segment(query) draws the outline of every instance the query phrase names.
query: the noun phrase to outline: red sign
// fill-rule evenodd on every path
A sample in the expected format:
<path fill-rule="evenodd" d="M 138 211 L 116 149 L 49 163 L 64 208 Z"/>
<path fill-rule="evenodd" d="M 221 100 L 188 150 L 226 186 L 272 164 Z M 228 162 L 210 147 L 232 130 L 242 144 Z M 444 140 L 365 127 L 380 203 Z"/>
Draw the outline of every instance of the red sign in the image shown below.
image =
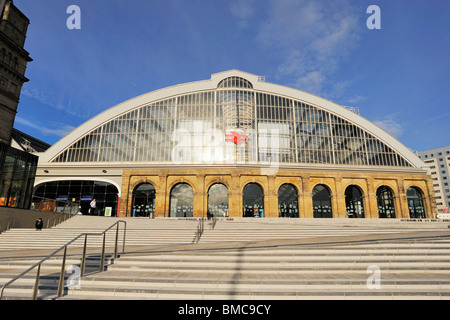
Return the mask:
<path fill-rule="evenodd" d="M 236 144 L 240 144 L 247 141 L 247 135 L 241 134 L 243 135 L 236 133 L 238 132 L 232 131 L 231 134 L 226 134 L 225 137 L 226 137 L 225 141 L 229 142 L 233 142 Z"/>

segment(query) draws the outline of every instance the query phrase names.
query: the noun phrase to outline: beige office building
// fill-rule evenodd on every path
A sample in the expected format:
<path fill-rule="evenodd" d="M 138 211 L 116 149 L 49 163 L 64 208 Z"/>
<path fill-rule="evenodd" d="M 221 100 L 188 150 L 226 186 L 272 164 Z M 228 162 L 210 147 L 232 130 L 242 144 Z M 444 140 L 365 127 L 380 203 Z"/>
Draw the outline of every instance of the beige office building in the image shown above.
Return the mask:
<path fill-rule="evenodd" d="M 97 199 L 97 214 L 102 214 L 109 207 L 114 215 L 141 217 L 204 217 L 209 213 L 224 217 L 298 218 L 433 218 L 436 213 L 432 181 L 423 162 L 408 148 L 374 124 L 346 108 L 327 100 L 296 89 L 266 82 L 263 77 L 235 70 L 214 74 L 207 80 L 177 85 L 148 93 L 120 104 L 84 123 L 39 156 L 39 163 L 34 192 L 36 196 L 80 202 L 83 214 L 88 214 L 87 207 L 91 199 Z"/>
<path fill-rule="evenodd" d="M 439 213 L 449 213 L 450 203 L 450 155 L 450 146 L 448 147 L 441 148 L 420 152 L 418 154 L 419 156 L 425 163 L 429 167 L 431 176 L 433 181 L 433 188 L 435 195 L 437 208 Z"/>

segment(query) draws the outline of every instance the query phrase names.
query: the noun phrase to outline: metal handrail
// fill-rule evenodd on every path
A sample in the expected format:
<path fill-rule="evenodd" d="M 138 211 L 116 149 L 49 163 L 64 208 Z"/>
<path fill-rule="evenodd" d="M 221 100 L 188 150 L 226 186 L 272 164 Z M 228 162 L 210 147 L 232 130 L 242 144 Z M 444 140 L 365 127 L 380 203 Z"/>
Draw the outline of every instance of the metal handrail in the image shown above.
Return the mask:
<path fill-rule="evenodd" d="M 55 227 L 55 226 L 64 222 L 75 216 L 75 215 L 68 213 L 57 213 L 57 216 L 55 216 L 47 220 L 47 228 L 49 228 L 50 226 L 51 221 L 52 223 L 51 227 Z M 59 219 L 58 223 L 56 223 L 57 219 Z"/>
<path fill-rule="evenodd" d="M 13 219 L 12 217 L 8 219 L 7 223 L 5 228 L 3 230 L 3 226 L 0 222 L 0 234 L 9 230 L 14 227 L 16 218 L 14 217 Z M 11 228 L 11 220 L 13 225 Z"/>
<path fill-rule="evenodd" d="M 40 271 L 42 263 L 54 256 L 62 250 L 64 251 L 60 275 L 57 292 L 57 297 L 61 297 L 63 293 L 64 284 L 65 266 L 68 246 L 77 240 L 84 236 L 85 237 L 80 271 L 82 278 L 85 274 L 86 251 L 87 245 L 87 239 L 88 235 L 103 235 L 103 240 L 101 260 L 99 270 L 100 272 L 104 271 L 105 257 L 106 233 L 117 224 L 114 251 L 114 258 L 118 258 L 118 241 L 119 225 L 121 222 L 125 224 L 124 229 L 123 243 L 122 250 L 122 254 L 125 253 L 126 225 L 126 221 L 119 220 L 102 232 L 96 233 L 82 233 L 52 253 L 35 264 L 31 267 L 14 278 L 2 286 L 0 293 L 0 300 L 2 300 L 5 288 L 11 284 L 37 267 L 38 267 L 33 293 L 32 299 L 37 301 L 37 296 L 39 283 Z"/>
<path fill-rule="evenodd" d="M 197 230 L 196 235 L 195 242 L 198 243 L 203 233 L 204 227 L 204 218 L 200 218 L 199 220 L 199 224 L 197 226 Z"/>
<path fill-rule="evenodd" d="M 214 229 L 218 219 L 216 216 L 217 215 L 212 215 L 210 227 L 211 231 L 212 230 Z"/>

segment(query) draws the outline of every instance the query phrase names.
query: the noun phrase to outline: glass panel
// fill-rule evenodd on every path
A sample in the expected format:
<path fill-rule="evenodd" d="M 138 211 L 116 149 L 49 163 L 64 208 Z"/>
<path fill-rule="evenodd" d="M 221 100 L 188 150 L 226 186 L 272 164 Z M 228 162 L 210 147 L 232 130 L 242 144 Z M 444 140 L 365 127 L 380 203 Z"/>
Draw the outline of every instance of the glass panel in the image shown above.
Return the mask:
<path fill-rule="evenodd" d="M 424 204 L 423 206 L 422 191 L 418 188 L 414 187 L 410 187 L 407 191 L 407 198 L 410 216 L 410 218 L 415 219 L 422 219 L 426 218 Z"/>
<path fill-rule="evenodd" d="M 377 189 L 377 200 L 378 206 L 379 218 L 396 218 L 395 209 L 393 195 L 393 193 L 390 188 L 386 187 L 387 186 L 383 186 Z"/>
<path fill-rule="evenodd" d="M 133 194 L 132 211 L 132 217 L 154 217 L 155 203 L 155 197 L 156 191 L 152 184 L 142 184 L 137 187 Z"/>
<path fill-rule="evenodd" d="M 212 215 L 219 217 L 228 217 L 228 190 L 226 186 L 222 184 L 215 184 L 210 187 L 208 194 L 208 210 L 207 214 L 208 218 Z"/>
<path fill-rule="evenodd" d="M 279 217 L 295 218 L 299 218 L 298 198 L 298 194 L 296 189 L 293 185 L 289 184 L 284 184 L 279 188 L 278 193 L 278 199 Z"/>
<path fill-rule="evenodd" d="M 262 188 L 258 184 L 254 183 L 250 183 L 245 186 L 243 192 L 243 217 L 264 217 L 264 196 Z"/>
<path fill-rule="evenodd" d="M 364 166 L 411 166 L 406 160 L 362 128 L 327 111 L 304 103 L 276 95 L 253 91 L 252 86 L 246 79 L 231 77 L 220 82 L 217 92 L 207 91 L 190 94 L 185 94 L 138 108 L 116 118 L 87 134 L 55 158 L 54 162 L 107 161 L 117 161 L 162 162 L 177 161 L 177 151 L 184 151 L 187 163 L 202 164 L 210 160 L 211 156 L 203 157 L 203 153 L 213 153 L 216 164 L 218 158 L 227 163 L 266 162 L 269 155 L 258 147 L 257 139 L 261 139 L 261 130 L 270 130 L 279 142 L 277 159 L 281 163 L 307 163 Z M 248 136 L 248 140 L 238 146 L 225 142 L 225 135 L 233 133 Z M 180 135 L 185 137 L 183 149 L 173 150 L 180 146 Z M 201 128 L 186 123 L 196 124 L 200 122 L 208 125 Z M 195 141 L 196 145 L 192 144 L 192 137 L 196 137 Z"/>
<path fill-rule="evenodd" d="M 324 185 L 317 185 L 313 190 L 312 194 L 313 200 L 313 212 L 314 218 L 332 218 L 332 209 L 330 192 L 328 188 Z"/>
<path fill-rule="evenodd" d="M 345 197 L 347 216 L 349 218 L 365 218 L 364 214 L 363 197 L 362 193 L 359 187 L 355 186 L 350 186 L 346 189 L 345 193 Z"/>
<path fill-rule="evenodd" d="M 170 208 L 169 217 L 193 217 L 193 206 L 194 196 L 192 187 L 186 183 L 180 183 L 173 187 L 171 191 L 170 200 Z"/>

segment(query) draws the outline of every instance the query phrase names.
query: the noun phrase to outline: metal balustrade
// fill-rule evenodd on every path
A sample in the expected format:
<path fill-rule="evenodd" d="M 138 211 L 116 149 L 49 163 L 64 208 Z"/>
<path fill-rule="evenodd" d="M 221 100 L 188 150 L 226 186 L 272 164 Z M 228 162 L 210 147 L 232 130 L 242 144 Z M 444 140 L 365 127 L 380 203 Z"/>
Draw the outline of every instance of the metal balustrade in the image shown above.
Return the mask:
<path fill-rule="evenodd" d="M 64 250 L 58 286 L 57 293 L 57 297 L 61 297 L 63 295 L 64 287 L 64 278 L 66 266 L 67 248 L 73 243 L 84 236 L 84 242 L 80 272 L 82 278 L 85 274 L 85 270 L 87 247 L 87 242 L 88 236 L 103 236 L 103 240 L 101 258 L 99 272 L 104 271 L 105 263 L 106 233 L 116 225 L 116 231 L 114 249 L 114 258 L 118 258 L 118 243 L 119 227 L 120 223 L 124 223 L 124 230 L 122 250 L 122 254 L 125 253 L 126 229 L 126 221 L 119 220 L 102 232 L 94 233 L 82 233 L 58 249 L 35 264 L 31 267 L 8 282 L 2 286 L 0 293 L 0 300 L 3 300 L 4 291 L 7 287 L 16 281 L 36 268 L 37 268 L 36 280 L 33 289 L 32 299 L 37 300 L 41 266 L 44 262 L 53 257 L 60 252 Z"/>

